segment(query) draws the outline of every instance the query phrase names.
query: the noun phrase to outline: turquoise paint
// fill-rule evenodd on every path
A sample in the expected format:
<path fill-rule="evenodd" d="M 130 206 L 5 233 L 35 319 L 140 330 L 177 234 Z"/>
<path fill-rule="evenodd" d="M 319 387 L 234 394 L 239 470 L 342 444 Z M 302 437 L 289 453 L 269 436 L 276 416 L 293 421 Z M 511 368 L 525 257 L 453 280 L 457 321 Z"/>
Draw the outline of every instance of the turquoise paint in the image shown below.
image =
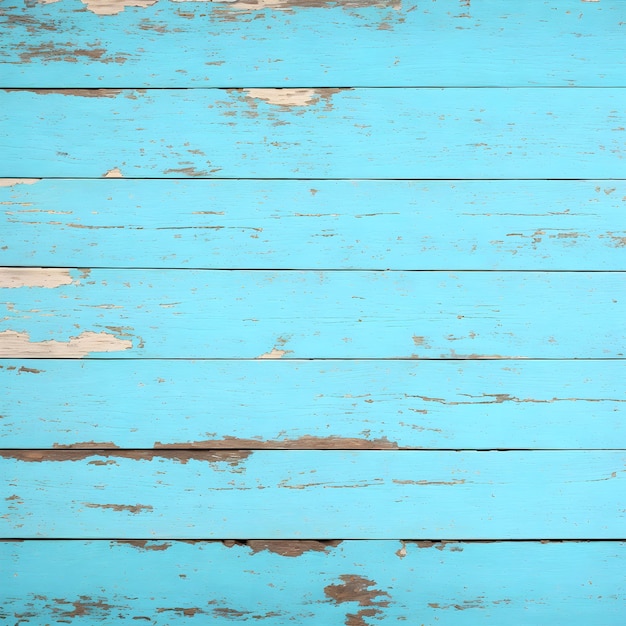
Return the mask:
<path fill-rule="evenodd" d="M 527 0 L 520 5 L 494 0 L 472 0 L 469 6 L 456 0 L 432 2 L 373 2 L 371 7 L 353 6 L 369 2 L 348 3 L 346 9 L 328 2 L 319 7 L 298 7 L 296 3 L 284 2 L 285 10 L 241 10 L 241 3 L 169 2 L 162 0 L 147 8 L 127 7 L 116 15 L 98 16 L 77 0 L 27 6 L 14 0 L 2 0 L 6 20 L 0 27 L 0 38 L 7 43 L 3 53 L 3 85 L 18 87 L 111 87 L 296 86 L 623 86 L 626 77 L 624 44 L 626 11 L 621 0 L 607 0 L 586 4 L 564 0 Z"/>
<path fill-rule="evenodd" d="M 40 623 L 101 624 L 126 619 L 162 626 L 192 622 L 228 625 L 235 621 L 281 626 L 292 621 L 300 625 L 344 624 L 347 616 L 369 608 L 354 601 L 337 603 L 324 590 L 330 586 L 345 585 L 346 575 L 364 579 L 381 623 L 436 624 L 444 626 L 471 626 L 509 623 L 521 626 L 544 624 L 583 626 L 600 621 L 603 626 L 623 625 L 624 573 L 626 566 L 626 545 L 622 542 L 532 543 L 447 543 L 425 548 L 397 541 L 346 541 L 323 552 L 306 552 L 295 558 L 238 545 L 229 548 L 221 543 L 146 542 L 145 548 L 110 541 L 40 541 L 19 543 L 0 542 L 3 608 L 0 615 L 9 621 L 19 615 L 34 614 Z M 85 607 L 85 615 L 76 615 L 74 601 Z M 195 609 L 193 621 L 183 609 Z"/>
<path fill-rule="evenodd" d="M 55 355 L 44 345 L 28 345 L 49 340 L 66 342 L 85 333 L 105 333 L 111 352 L 92 352 L 91 357 L 148 358 L 445 358 L 622 358 L 626 338 L 622 321 L 626 316 L 626 303 L 622 297 L 626 278 L 622 273 L 460 272 L 351 272 L 148 270 L 71 270 L 63 279 L 73 283 L 52 288 L 32 287 L 3 288 L 0 297 L 9 304 L 0 324 L 2 354 L 7 357 Z M 58 356 L 86 356 L 71 350 Z"/>
<path fill-rule="evenodd" d="M 4 448 L 44 448 L 95 445 L 102 447 L 151 448 L 157 444 L 187 447 L 336 446 L 492 449 L 497 448 L 626 448 L 626 394 L 623 383 L 626 376 L 624 361 L 442 361 L 187 361 L 133 360 L 129 361 L 5 359 L 0 367 L 0 413 L 3 417 L 0 444 Z"/>
<path fill-rule="evenodd" d="M 243 90 L 171 90 L 107 92 L 97 98 L 92 91 L 77 95 L 8 91 L 0 95 L 0 177 L 100 177 L 118 167 L 125 177 L 294 178 L 569 178 L 622 178 L 626 151 L 626 118 L 623 109 L 624 95 L 622 89 L 530 89 L 349 89 L 310 95 L 310 104 L 278 105 Z M 263 97 L 276 98 L 278 92 L 265 93 Z"/>
<path fill-rule="evenodd" d="M 624 214 L 626 187 L 623 181 L 369 181 L 133 180 L 114 179 L 108 180 L 51 180 L 0 187 L 0 223 L 6 245 L 0 246 L 0 265 L 173 268 L 334 269 L 385 269 L 626 270 Z"/>
<path fill-rule="evenodd" d="M 246 452 L 243 459 L 237 451 L 149 451 L 137 460 L 141 453 L 112 451 L 103 454 L 96 451 L 0 452 L 0 536 L 7 538 L 240 538 L 312 538 L 380 539 L 410 537 L 476 539 L 611 539 L 622 535 L 626 522 L 626 453 L 622 451 L 523 451 L 497 452 L 277 450 Z"/>

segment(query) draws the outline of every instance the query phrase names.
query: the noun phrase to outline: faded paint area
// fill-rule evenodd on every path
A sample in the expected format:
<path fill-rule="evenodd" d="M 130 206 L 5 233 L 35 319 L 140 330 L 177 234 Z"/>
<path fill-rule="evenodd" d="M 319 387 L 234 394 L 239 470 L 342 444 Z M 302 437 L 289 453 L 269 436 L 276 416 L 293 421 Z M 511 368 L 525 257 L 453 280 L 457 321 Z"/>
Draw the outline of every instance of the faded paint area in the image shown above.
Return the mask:
<path fill-rule="evenodd" d="M 334 94 L 345 90 L 336 88 L 318 89 L 291 89 L 287 88 L 281 89 L 259 89 L 244 89 L 247 98 L 254 100 L 260 99 L 269 104 L 284 107 L 303 107 L 316 104 L 322 99 L 329 100 Z"/>
<path fill-rule="evenodd" d="M 171 443 L 163 443 L 157 440 L 154 444 L 154 449 L 228 449 L 232 448 L 241 449 L 399 449 L 398 443 L 389 440 L 385 437 L 374 439 L 338 437 L 340 436 L 320 437 L 307 435 L 296 439 L 268 440 L 238 438 L 226 436 L 222 439 Z"/>
<path fill-rule="evenodd" d="M 132 341 L 118 338 L 113 334 L 105 332 L 98 333 L 90 331 L 86 331 L 77 336 L 71 338 L 66 342 L 51 340 L 32 342 L 28 333 L 10 330 L 0 332 L 0 358 L 82 358 L 92 353 L 105 352 L 119 352 L 133 348 Z"/>
<path fill-rule="evenodd" d="M 70 270 L 61 268 L 0 268 L 0 288 L 13 288 L 30 287 L 53 288 L 73 284 L 73 279 L 70 274 Z"/>
<path fill-rule="evenodd" d="M 31 185 L 37 183 L 42 179 L 34 178 L 0 178 L 0 187 L 10 187 L 21 184 L 27 185 Z"/>
<path fill-rule="evenodd" d="M 74 63 L 89 62 L 87 63 L 97 62 L 105 64 L 114 63 L 122 65 L 128 60 L 128 54 L 115 53 L 115 54 L 107 54 L 107 50 L 94 44 L 85 41 L 82 48 L 80 45 L 74 45 L 70 42 L 45 42 L 36 45 L 26 46 L 22 47 L 19 54 L 21 63 L 30 63 L 34 60 L 39 60 L 48 63 L 53 62 Z"/>
<path fill-rule="evenodd" d="M 110 170 L 106 171 L 103 175 L 104 178 L 122 178 L 124 177 L 121 171 L 118 167 L 115 167 Z"/>

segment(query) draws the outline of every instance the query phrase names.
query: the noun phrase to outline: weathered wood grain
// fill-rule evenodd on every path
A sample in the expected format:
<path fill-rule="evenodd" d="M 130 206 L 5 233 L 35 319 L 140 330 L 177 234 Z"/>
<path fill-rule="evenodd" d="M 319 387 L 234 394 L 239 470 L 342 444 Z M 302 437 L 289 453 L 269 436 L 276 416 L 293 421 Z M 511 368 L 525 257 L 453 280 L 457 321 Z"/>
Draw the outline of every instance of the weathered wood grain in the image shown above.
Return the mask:
<path fill-rule="evenodd" d="M 4 91 L 0 94 L 0 177 L 96 177 L 105 176 L 185 178 L 468 178 L 472 179 L 525 178 L 623 178 L 626 149 L 626 114 L 623 109 L 624 94 L 622 89 L 345 89 L 126 90 Z"/>
<path fill-rule="evenodd" d="M 27 185 L 0 180 L 0 229 L 3 234 L 0 255 L 1 265 L 173 268 L 342 269 L 451 269 L 626 270 L 626 230 L 623 217 L 626 200 L 626 184 L 622 181 L 345 181 L 157 180 L 113 179 L 109 180 L 40 180 Z"/>
<path fill-rule="evenodd" d="M 6 268 L 0 274 L 0 298 L 7 306 L 0 327 L 0 353 L 1 357 L 230 358 L 433 358 L 437 359 L 506 358 L 612 358 L 624 356 L 626 303 L 623 297 L 626 277 L 623 273 L 461 272 L 366 272 L 147 270 L 89 270 Z"/>
<path fill-rule="evenodd" d="M 626 77 L 624 45 L 626 14 L 622 0 L 603 0 L 597 3 L 562 0 L 527 0 L 520 5 L 494 0 L 454 0 L 424 3 L 394 0 L 243 0 L 236 2 L 171 2 L 151 0 L 66 0 L 39 4 L 2 0 L 3 21 L 0 27 L 4 85 L 29 87 L 250 86 L 356 85 L 361 86 L 484 85 L 624 86 Z"/>
<path fill-rule="evenodd" d="M 273 448 L 434 448 L 438 449 L 585 448 L 626 448 L 625 392 L 626 364 L 622 361 L 535 361 L 508 363 L 493 361 L 359 361 L 194 361 L 4 360 L 0 366 L 0 446 L 4 448 Z"/>
<path fill-rule="evenodd" d="M 123 619 L 162 626 L 192 622 L 226 625 L 234 621 L 281 626 L 288 623 L 335 626 L 384 623 L 437 624 L 444 626 L 495 624 L 574 626 L 622 626 L 625 595 L 626 546 L 623 542 L 495 543 L 388 541 L 299 542 L 287 541 L 216 542 L 140 541 L 34 541 L 0 543 L 3 606 L 0 618 L 20 624 L 66 623 L 73 624 L 109 624 Z"/>
<path fill-rule="evenodd" d="M 284 450 L 276 451 L 83 451 L 0 451 L 0 536 L 7 538 L 214 538 L 237 537 L 252 539 L 316 538 L 379 539 L 410 537 L 480 539 L 608 539 L 622 536 L 626 521 L 626 453 L 622 451 L 564 451 L 496 452 Z"/>

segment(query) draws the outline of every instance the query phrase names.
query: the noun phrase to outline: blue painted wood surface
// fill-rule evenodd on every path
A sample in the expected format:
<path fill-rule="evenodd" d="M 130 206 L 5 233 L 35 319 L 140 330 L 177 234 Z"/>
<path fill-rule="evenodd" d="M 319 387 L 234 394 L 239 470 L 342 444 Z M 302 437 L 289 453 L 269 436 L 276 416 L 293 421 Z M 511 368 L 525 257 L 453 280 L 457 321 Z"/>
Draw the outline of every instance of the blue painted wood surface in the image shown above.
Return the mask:
<path fill-rule="evenodd" d="M 0 181 L 0 224 L 5 245 L 0 246 L 0 265 L 173 268 L 336 269 L 381 269 L 626 270 L 626 227 L 623 220 L 626 192 L 624 181 L 369 181 L 135 180 L 113 179 L 109 180 L 43 180 L 25 184 Z"/>
<path fill-rule="evenodd" d="M 62 0 L 45 4 L 0 0 L 0 266 L 0 386 L 0 536 L 27 540 L 0 543 L 0 622 L 98 624 L 131 619 L 155 624 L 257 622 L 371 626 L 375 623 L 616 626 L 624 621 L 624 471 L 624 204 L 626 4 L 622 2 L 451 0 L 423 3 L 376 0 L 240 0 L 234 4 L 140 0 Z"/>
<path fill-rule="evenodd" d="M 162 626 L 181 623 L 219 624 L 224 626 L 238 622 L 270 624 L 359 624 L 396 623 L 476 626 L 490 624 L 586 626 L 600 623 L 604 626 L 623 625 L 624 575 L 626 568 L 626 544 L 619 542 L 533 543 L 444 543 L 385 541 L 343 541 L 338 545 L 315 542 L 250 542 L 246 545 L 216 542 L 141 541 L 132 543 L 101 541 L 0 542 L 0 570 L 4 583 L 1 593 L 4 601 L 0 619 L 25 624 L 63 623 L 92 625 L 115 623 L 123 619 Z"/>
<path fill-rule="evenodd" d="M 118 451 L 0 451 L 0 536 L 7 538 L 246 538 L 250 539 L 315 538 L 374 539 L 386 538 L 477 539 L 612 539 L 622 535 L 626 522 L 626 453 L 622 451 L 516 451 L 500 452 L 284 450 L 238 451 Z"/>
<path fill-rule="evenodd" d="M 0 177 L 98 177 L 118 171 L 125 177 L 292 178 L 468 178 L 472 179 L 525 178 L 622 178 L 626 151 L 626 114 L 623 109 L 624 93 L 619 89 L 560 89 L 348 89 L 256 90 L 179 90 L 5 91 L 0 94 Z"/>
<path fill-rule="evenodd" d="M 457 361 L 220 361 L 106 360 L 6 359 L 0 366 L 0 446 L 4 448 L 153 448 L 416 448 L 483 449 L 538 448 L 555 449 L 626 448 L 625 391 L 626 367 L 623 361 Z"/>
<path fill-rule="evenodd" d="M 626 11 L 622 0 L 603 0 L 597 3 L 562 0 L 527 0 L 518 4 L 493 0 L 444 0 L 424 2 L 389 0 L 248 0 L 233 2 L 176 2 L 141 0 L 63 0 L 48 4 L 22 3 L 15 0 L 1 0 L 4 20 L 0 27 L 0 38 L 8 43 L 3 51 L 3 84 L 10 86 L 45 87 L 73 87 L 330 86 L 537 86 L 624 86 L 626 76 L 624 47 Z"/>
<path fill-rule="evenodd" d="M 622 320 L 626 318 L 626 277 L 623 273 L 459 272 L 353 272 L 150 270 L 44 270 L 15 268 L 2 270 L 0 295 L 9 304 L 0 324 L 0 356 L 19 357 L 212 358 L 438 358 L 450 359 L 495 358 L 614 358 L 625 355 L 626 333 Z"/>

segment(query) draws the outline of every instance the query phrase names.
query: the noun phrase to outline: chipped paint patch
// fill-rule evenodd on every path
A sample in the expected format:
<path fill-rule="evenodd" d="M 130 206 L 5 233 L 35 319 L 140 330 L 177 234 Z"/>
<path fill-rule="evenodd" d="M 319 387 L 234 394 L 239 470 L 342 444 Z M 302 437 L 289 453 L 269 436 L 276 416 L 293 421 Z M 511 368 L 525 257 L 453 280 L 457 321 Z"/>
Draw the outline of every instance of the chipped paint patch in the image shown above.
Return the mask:
<path fill-rule="evenodd" d="M 266 551 L 282 556 L 289 557 L 297 557 L 307 552 L 327 552 L 329 548 L 334 548 L 341 544 L 342 540 L 249 540 L 244 543 L 252 550 L 252 555 L 259 552 Z M 228 546 L 228 544 L 225 540 L 223 543 Z"/>
<path fill-rule="evenodd" d="M 357 575 L 340 575 L 341 584 L 329 585 L 324 588 L 325 595 L 337 604 L 357 602 L 359 606 L 364 607 L 355 614 L 347 613 L 345 624 L 349 626 L 367 626 L 364 617 L 381 618 L 383 611 L 380 609 L 389 606 L 390 600 L 376 599 L 382 596 L 391 597 L 387 592 L 369 588 L 376 585 L 377 583 Z"/>
<path fill-rule="evenodd" d="M 244 89 L 243 91 L 247 97 L 254 100 L 259 99 L 264 101 L 269 104 L 284 107 L 300 107 L 314 105 L 322 99 L 329 100 L 334 94 L 345 90 L 337 88 L 317 89 L 302 89 L 278 88 L 260 89 Z"/>
<path fill-rule="evenodd" d="M 69 285 L 73 283 L 73 279 L 68 269 L 58 268 L 8 268 L 0 268 L 0 288 L 16 288 L 27 287 L 56 288 L 65 285 Z"/>
<path fill-rule="evenodd" d="M 27 185 L 31 185 L 41 181 L 41 179 L 37 178 L 0 178 L 0 187 L 10 187 L 22 184 Z"/>
<path fill-rule="evenodd" d="M 166 542 L 158 543 L 153 541 L 147 540 L 117 540 L 113 542 L 116 545 L 127 545 L 131 546 L 140 550 L 151 551 L 164 551 L 172 546 L 172 542 Z"/>
<path fill-rule="evenodd" d="M 99 457 L 114 459 L 127 459 L 137 461 L 171 460 L 186 465 L 190 460 L 213 463 L 225 463 L 234 467 L 249 457 L 253 452 L 242 450 L 214 451 L 179 451 L 125 450 L 113 450 L 109 451 L 101 450 L 45 450 L 0 450 L 0 458 L 8 458 L 24 462 L 46 462 L 83 461 L 90 458 Z"/>
<path fill-rule="evenodd" d="M 103 175 L 104 178 L 122 178 L 124 177 L 121 171 L 118 167 L 115 167 L 110 170 L 106 171 Z"/>
<path fill-rule="evenodd" d="M 145 8 L 154 5 L 159 0 L 81 0 L 88 10 L 98 15 L 113 15 L 121 12 L 128 7 L 134 7 Z"/>
<path fill-rule="evenodd" d="M 283 357 L 287 354 L 293 351 L 287 350 L 279 349 L 275 347 L 268 352 L 262 354 L 257 357 L 257 359 L 279 359 Z"/>
<path fill-rule="evenodd" d="M 79 358 L 87 356 L 92 353 L 103 352 L 117 352 L 132 349 L 133 345 L 130 340 L 121 339 L 110 333 L 86 331 L 75 337 L 70 337 L 69 341 L 65 342 L 54 340 L 47 340 L 36 342 L 32 342 L 28 333 L 9 330 L 0 332 L 0 358 L 29 358 L 33 357 L 48 358 Z"/>

